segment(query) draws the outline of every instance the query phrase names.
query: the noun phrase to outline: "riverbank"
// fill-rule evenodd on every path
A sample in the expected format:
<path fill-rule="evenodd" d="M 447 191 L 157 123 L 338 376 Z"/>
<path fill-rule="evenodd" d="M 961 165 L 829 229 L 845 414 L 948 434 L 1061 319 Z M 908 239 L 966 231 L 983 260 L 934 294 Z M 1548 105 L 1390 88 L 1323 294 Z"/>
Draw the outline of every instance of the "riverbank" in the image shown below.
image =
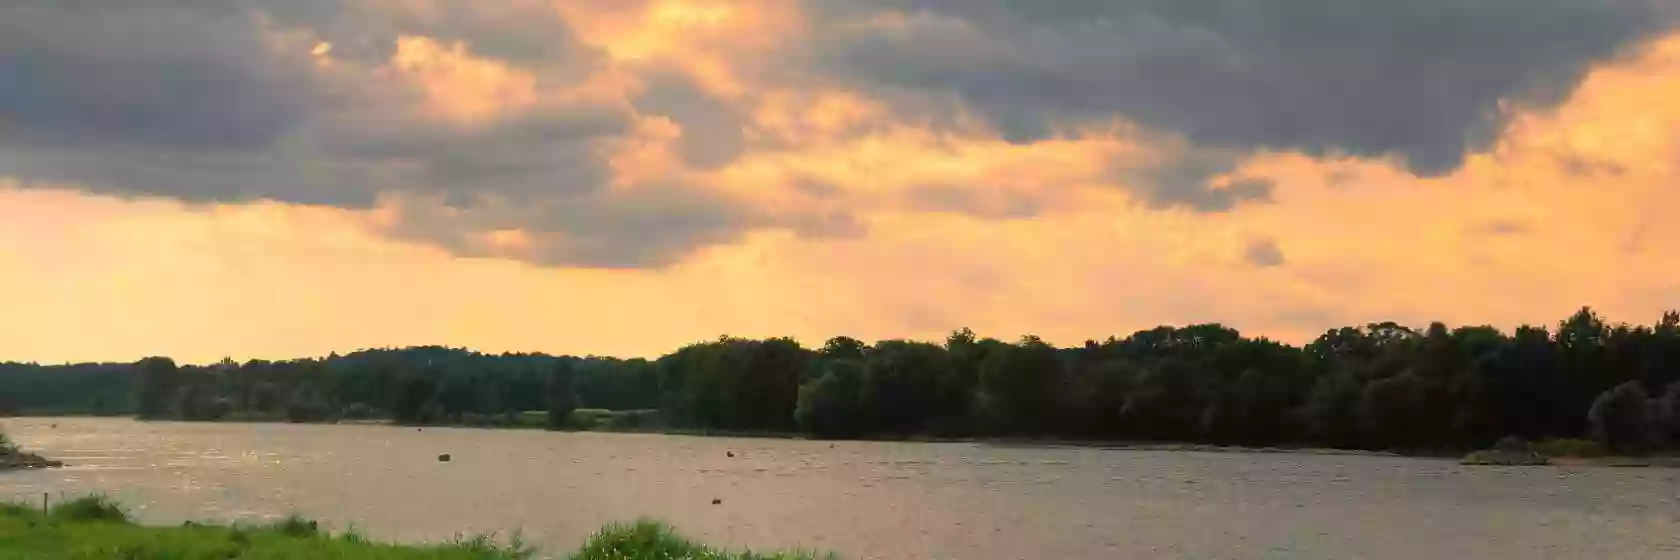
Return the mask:
<path fill-rule="evenodd" d="M 1305 445 L 1248 446 L 1185 442 L 1094 440 L 1042 437 L 940 437 L 924 435 L 881 435 L 841 440 L 821 440 L 800 432 L 749 431 L 670 427 L 658 422 L 643 422 L 650 411 L 610 411 L 602 409 L 578 409 L 563 429 L 553 430 L 544 425 L 545 415 L 537 410 L 508 416 L 503 422 L 400 423 L 389 419 L 344 419 L 314 422 L 290 422 L 280 418 L 237 417 L 203 421 L 164 420 L 201 423 L 338 425 L 382 426 L 406 429 L 443 428 L 489 430 L 523 430 L 683 436 L 687 437 L 952 444 L 970 444 L 1006 448 L 1069 449 L 1246 454 L 1274 454 L 1455 459 L 1468 466 L 1515 466 L 1496 461 L 1482 462 L 1471 460 L 1480 450 L 1398 451 L 1317 447 Z M 1547 440 L 1534 445 L 1549 462 L 1537 463 L 1565 467 L 1635 467 L 1680 468 L 1680 455 L 1656 455 L 1643 457 L 1611 456 L 1589 440 Z"/>
<path fill-rule="evenodd" d="M 35 454 L 23 451 L 10 441 L 4 433 L 0 431 L 0 472 L 19 469 L 53 468 L 63 466 L 62 462 L 51 460 Z"/>
<path fill-rule="evenodd" d="M 258 558 L 269 560 L 335 558 L 343 560 L 519 560 L 550 557 L 577 560 L 683 559 L 706 560 L 810 560 L 835 558 L 807 552 L 756 553 L 719 551 L 686 540 L 661 523 L 646 521 L 608 526 L 591 536 L 581 549 L 566 556 L 549 556 L 522 544 L 516 535 L 507 544 L 485 536 L 427 545 L 404 545 L 373 542 L 353 532 L 334 535 L 319 529 L 318 524 L 294 516 L 273 524 L 250 526 L 224 526 L 190 523 L 175 527 L 142 526 L 134 523 L 120 505 L 96 495 L 63 503 L 45 512 L 27 505 L 13 504 L 0 505 L 0 549 L 6 557 L 35 558 Z"/>
<path fill-rule="evenodd" d="M 54 468 L 63 466 L 62 462 L 45 458 L 35 454 L 13 449 L 0 449 L 0 472 L 11 470 L 24 469 Z"/>

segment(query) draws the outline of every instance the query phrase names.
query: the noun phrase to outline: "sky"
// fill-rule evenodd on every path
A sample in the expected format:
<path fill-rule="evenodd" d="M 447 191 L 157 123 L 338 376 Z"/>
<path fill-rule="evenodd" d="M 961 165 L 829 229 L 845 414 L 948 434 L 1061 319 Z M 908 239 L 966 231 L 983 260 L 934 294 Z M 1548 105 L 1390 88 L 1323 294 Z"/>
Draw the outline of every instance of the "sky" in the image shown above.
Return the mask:
<path fill-rule="evenodd" d="M 1304 344 L 1330 328 L 1390 320 L 1408 324 L 1551 324 L 1586 304 L 1615 321 L 1649 323 L 1680 303 L 1680 222 L 1664 218 L 1680 205 L 1680 4 L 1662 0 L 127 0 L 11 0 L 0 13 L 0 361 L 127 361 L 158 354 L 188 362 L 305 357 L 372 347 L 438 344 L 488 350 L 652 357 L 715 336 L 792 336 L 811 346 L 831 337 L 940 339 L 961 326 L 1008 340 L 1031 333 L 1063 346 L 1168 324 L 1219 322 L 1253 335 Z"/>

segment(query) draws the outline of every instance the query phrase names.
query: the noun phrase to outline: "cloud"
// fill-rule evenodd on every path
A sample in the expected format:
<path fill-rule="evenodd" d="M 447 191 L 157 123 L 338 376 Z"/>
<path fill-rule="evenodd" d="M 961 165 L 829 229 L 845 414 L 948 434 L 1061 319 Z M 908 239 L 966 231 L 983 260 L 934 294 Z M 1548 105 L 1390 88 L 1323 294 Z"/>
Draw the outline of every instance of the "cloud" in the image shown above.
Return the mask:
<path fill-rule="evenodd" d="M 810 60 L 843 79 L 870 84 L 875 92 L 897 100 L 901 110 L 944 124 L 959 121 L 947 99 L 988 120 L 1009 140 L 1028 141 L 1054 136 L 1084 122 L 1119 118 L 1184 137 L 1197 146 L 1248 151 L 1272 149 L 1373 157 L 1400 156 L 1412 172 L 1437 176 L 1458 168 L 1467 152 L 1487 148 L 1505 122 L 1507 102 L 1546 108 L 1564 99 L 1593 63 L 1609 59 L 1675 26 L 1678 11 L 1656 0 L 1496 0 L 1468 3 L 1451 0 L 1122 0 L 1005 1 L 835 0 L 815 3 L 826 17 L 837 21 L 810 49 Z"/>
<path fill-rule="evenodd" d="M 906 196 L 909 208 L 920 211 L 945 212 L 957 212 L 993 219 L 1017 219 L 1037 216 L 1043 209 L 1043 201 L 1035 198 L 1030 194 L 1017 192 L 1006 189 L 993 189 L 990 193 L 970 187 L 934 184 L 910 186 Z"/>
<path fill-rule="evenodd" d="M 624 152 L 663 142 L 642 125 L 649 117 L 669 117 L 684 129 L 674 148 L 690 165 L 710 169 L 731 161 L 743 148 L 737 114 L 676 73 L 648 76 L 652 89 L 633 97 L 602 52 L 578 41 L 550 2 L 524 0 L 489 3 L 460 0 L 257 0 L 235 3 L 183 0 L 137 0 L 112 7 L 98 2 L 29 0 L 0 9 L 0 161 L 0 176 L 39 186 L 76 186 L 93 192 L 167 197 L 190 202 L 272 201 L 370 210 L 380 204 L 401 204 L 382 215 L 384 232 L 469 255 L 490 254 L 555 266 L 662 267 L 703 246 L 731 241 L 751 227 L 789 227 L 806 233 L 849 228 L 841 218 L 775 219 L 748 211 L 745 202 L 673 167 L 633 180 L 615 175 L 612 162 Z"/>
<path fill-rule="evenodd" d="M 470 210 L 462 211 L 432 198 L 412 197 L 392 201 L 391 210 L 385 218 L 385 231 L 397 237 L 430 241 L 460 256 L 506 258 L 543 265 L 609 269 L 657 268 L 674 263 L 699 248 L 736 241 L 750 225 L 761 219 L 737 200 L 680 185 L 650 185 L 623 192 L 604 191 L 581 194 L 557 201 L 532 204 L 505 200 L 478 200 Z"/>
<path fill-rule="evenodd" d="M 0 176 L 23 184 L 206 203 L 277 202 L 354 210 L 386 235 L 471 256 L 492 256 L 561 267 L 662 267 L 770 229 L 808 240 L 855 240 L 874 230 L 878 211 L 947 212 L 978 221 L 1017 221 L 1091 206 L 1167 214 L 1241 214 L 1279 203 L 1289 184 L 1250 165 L 1272 154 L 1399 156 L 1416 173 L 1439 174 L 1455 168 L 1515 115 L 1551 105 L 1575 87 L 1585 69 L 1674 24 L 1676 11 L 1655 0 L 1492 0 L 1482 3 L 1271 0 L 969 1 L 886 0 L 554 2 L 550 0 L 15 0 L 0 11 Z M 1561 164 L 1587 175 L 1638 170 L 1587 151 Z"/>
<path fill-rule="evenodd" d="M 662 71 L 647 77 L 643 92 L 632 100 L 638 110 L 645 114 L 666 117 L 682 128 L 677 148 L 686 163 L 704 169 L 714 169 L 733 161 L 745 148 L 746 141 L 744 137 L 745 115 L 734 106 L 713 97 L 690 77 L 675 71 Z"/>
<path fill-rule="evenodd" d="M 76 10 L 74 1 L 61 8 L 27 1 L 0 9 L 0 106 L 7 128 L 0 138 L 0 148 L 74 149 L 91 146 L 140 146 L 225 153 L 270 145 L 299 123 L 308 109 L 309 77 L 304 60 L 268 52 L 254 23 L 235 16 L 131 10 Z"/>
<path fill-rule="evenodd" d="M 1114 173 L 1120 184 L 1133 190 L 1146 205 L 1156 208 L 1182 207 L 1201 212 L 1226 212 L 1243 203 L 1271 203 L 1275 182 L 1264 177 L 1232 176 L 1240 163 L 1240 158 L 1232 154 L 1215 151 L 1181 148 L 1145 162 L 1126 161 Z"/>
<path fill-rule="evenodd" d="M 1518 235 L 1530 232 L 1533 228 L 1530 224 L 1517 220 L 1496 220 L 1470 227 L 1471 233 L 1497 237 Z"/>
<path fill-rule="evenodd" d="M 1408 324 L 1547 324 L 1588 303 L 1615 320 L 1648 321 L 1678 299 L 1680 221 L 1660 219 L 1680 202 L 1680 36 L 1677 32 L 1630 61 L 1597 66 L 1563 106 L 1519 114 L 1497 144 L 1446 177 L 1421 180 L 1392 162 L 1275 152 L 1211 166 L 1216 187 L 1250 176 L 1272 181 L 1272 202 L 1216 213 L 1159 210 L 1112 183 L 1116 168 L 1143 168 L 1184 154 L 1114 139 L 1062 139 L 1019 145 L 901 123 L 888 128 L 893 137 L 858 137 L 794 123 L 801 140 L 767 154 L 757 144 L 720 171 L 666 173 L 676 158 L 654 118 L 633 118 L 630 132 L 601 136 L 612 158 L 613 185 L 542 196 L 476 196 L 450 202 L 448 189 L 405 189 L 368 212 L 272 203 L 187 205 L 0 184 L 0 293 L 28 295 L 9 299 L 9 315 L 32 320 L 0 322 L 0 355 L 51 362 L 91 359 L 131 360 L 160 353 L 190 362 L 317 355 L 363 347 L 445 343 L 495 351 L 541 351 L 650 357 L 717 334 L 796 337 L 810 346 L 840 332 L 866 340 L 909 337 L 936 341 L 960 325 L 1000 338 L 1031 331 L 1062 345 L 1158 325 L 1218 321 L 1254 335 L 1303 344 L 1332 327 L 1393 320 Z M 503 116 L 545 113 L 561 144 L 620 128 L 613 119 L 586 125 L 553 103 L 498 113 L 469 125 L 446 119 L 413 129 L 450 139 L 450 129 L 499 136 Z M 973 212 L 917 208 L 903 200 L 922 185 L 958 185 L 981 202 Z M 867 236 L 751 230 L 821 224 L 821 215 L 868 226 Z M 593 261 L 631 267 L 688 250 L 691 254 L 659 270 L 588 270 L 526 263 Z M 1039 215 L 995 219 L 1007 193 L 1026 193 L 1043 206 Z M 1243 261 L 1245 250 L 1268 239 L 1284 254 L 1284 267 L 1260 268 Z M 1623 169 L 1618 175 L 1574 173 L 1555 156 L 1566 152 Z M 372 121 L 382 106 L 429 114 L 430 104 L 358 102 Z M 1485 236 L 1476 229 L 1501 222 L 1527 224 L 1521 235 Z M 633 208 L 640 219 L 614 223 L 612 216 Z M 369 229 L 366 214 L 391 218 Z M 627 134 L 637 149 L 613 148 Z"/>
<path fill-rule="evenodd" d="M 1286 260 L 1284 254 L 1275 239 L 1267 238 L 1258 238 L 1250 241 L 1244 250 L 1243 257 L 1250 264 L 1263 268 L 1269 268 L 1283 265 Z"/>

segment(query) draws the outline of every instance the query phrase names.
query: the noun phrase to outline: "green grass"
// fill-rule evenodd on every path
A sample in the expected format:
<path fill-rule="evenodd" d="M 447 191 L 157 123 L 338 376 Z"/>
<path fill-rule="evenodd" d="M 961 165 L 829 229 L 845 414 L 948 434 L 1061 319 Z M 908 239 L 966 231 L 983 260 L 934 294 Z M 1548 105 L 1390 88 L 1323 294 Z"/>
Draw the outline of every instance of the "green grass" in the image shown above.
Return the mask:
<path fill-rule="evenodd" d="M 1549 439 L 1533 444 L 1533 450 L 1541 454 L 1550 457 L 1596 458 L 1608 456 L 1608 451 L 1596 441 L 1580 439 Z"/>
<path fill-rule="evenodd" d="M 718 551 L 677 536 L 667 525 L 647 520 L 642 520 L 629 524 L 617 524 L 606 527 L 591 537 L 580 551 L 572 556 L 572 560 L 813 560 L 820 558 L 832 560 L 838 557 L 832 555 L 820 556 L 815 553 L 803 551 L 765 553 Z"/>
<path fill-rule="evenodd" d="M 135 524 L 120 505 L 102 496 L 91 496 L 65 502 L 43 514 L 39 509 L 20 504 L 0 504 L 0 559 L 32 560 L 36 559 L 207 560 L 299 560 L 328 559 L 351 560 L 521 560 L 533 558 L 535 551 L 523 545 L 517 534 L 505 545 L 486 535 L 434 545 L 399 545 L 372 542 L 352 531 L 334 536 L 318 529 L 317 523 L 293 516 L 272 524 L 253 526 L 219 526 L 189 523 L 176 527 L 149 527 Z M 836 558 L 807 552 L 754 553 L 718 551 L 681 538 L 666 526 L 649 520 L 606 527 L 591 537 L 582 549 L 567 557 L 576 560 L 808 560 Z"/>

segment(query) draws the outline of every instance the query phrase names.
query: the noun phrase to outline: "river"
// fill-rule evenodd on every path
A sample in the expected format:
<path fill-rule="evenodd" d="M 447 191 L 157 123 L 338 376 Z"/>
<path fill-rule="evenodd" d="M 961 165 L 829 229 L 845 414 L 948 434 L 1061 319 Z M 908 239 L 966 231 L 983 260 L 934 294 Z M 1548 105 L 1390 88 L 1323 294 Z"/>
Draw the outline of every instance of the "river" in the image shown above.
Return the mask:
<path fill-rule="evenodd" d="M 937 443 L 845 442 L 373 426 L 139 422 L 125 419 L 27 418 L 0 422 L 23 447 L 72 465 L 62 469 L 0 473 L 0 498 L 32 502 L 101 491 L 129 505 L 142 522 L 266 520 L 292 512 L 391 541 L 437 541 L 459 534 L 520 530 L 525 540 L 548 552 L 568 552 L 604 523 L 646 516 L 671 522 L 683 533 L 708 543 L 736 547 L 801 547 L 840 552 L 846 559 L 1043 559 L 1180 558 L 1395 559 L 1438 558 L 1680 558 L 1680 470 L 1658 469 L 1462 467 L 1451 461 L 1419 458 L 1111 450 Z"/>

